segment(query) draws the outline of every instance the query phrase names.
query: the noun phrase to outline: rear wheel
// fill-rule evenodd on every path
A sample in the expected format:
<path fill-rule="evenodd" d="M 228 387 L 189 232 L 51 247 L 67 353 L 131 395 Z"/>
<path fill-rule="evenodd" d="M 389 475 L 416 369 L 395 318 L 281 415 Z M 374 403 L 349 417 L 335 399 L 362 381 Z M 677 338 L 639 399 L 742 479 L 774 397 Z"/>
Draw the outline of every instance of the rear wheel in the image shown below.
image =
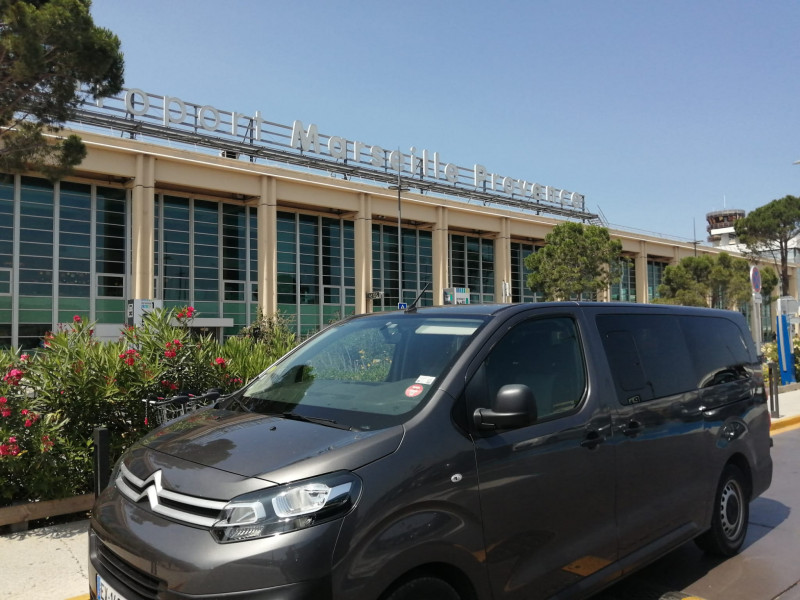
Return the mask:
<path fill-rule="evenodd" d="M 723 471 L 716 493 L 711 528 L 696 540 L 699 547 L 708 553 L 723 556 L 732 556 L 740 551 L 747 533 L 749 514 L 749 502 L 745 477 L 740 469 L 733 465 L 727 465 Z"/>
<path fill-rule="evenodd" d="M 393 591 L 385 600 L 461 600 L 461 597 L 454 588 L 444 581 L 435 577 L 430 577 L 427 576 L 414 579 L 402 584 Z"/>

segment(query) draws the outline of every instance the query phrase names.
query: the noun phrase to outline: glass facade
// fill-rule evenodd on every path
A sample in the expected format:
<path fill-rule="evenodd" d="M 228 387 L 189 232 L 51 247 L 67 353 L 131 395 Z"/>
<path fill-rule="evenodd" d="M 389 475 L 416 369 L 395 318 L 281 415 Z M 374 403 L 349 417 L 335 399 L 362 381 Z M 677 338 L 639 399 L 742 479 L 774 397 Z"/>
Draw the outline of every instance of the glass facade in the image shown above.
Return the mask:
<path fill-rule="evenodd" d="M 610 295 L 611 301 L 626 302 L 636 302 L 636 276 L 635 261 L 632 259 L 620 261 L 621 275 L 621 282 L 611 285 Z"/>
<path fill-rule="evenodd" d="M 279 212 L 277 216 L 277 285 L 278 307 L 281 314 L 289 319 L 297 334 L 302 338 L 314 333 L 329 323 L 354 313 L 355 309 L 355 249 L 353 221 L 313 215 Z"/>
<path fill-rule="evenodd" d="M 533 292 L 527 284 L 527 279 L 530 272 L 525 265 L 525 258 L 536 251 L 536 245 L 517 242 L 511 242 L 511 301 L 515 303 L 522 302 L 535 302 L 544 300 L 542 294 Z"/>
<path fill-rule="evenodd" d="M 200 318 L 231 318 L 234 326 L 224 328 L 223 335 L 234 335 L 251 322 L 257 311 L 257 255 L 256 228 L 257 210 L 251 207 L 169 195 L 157 195 L 155 201 L 155 253 L 154 257 L 156 298 L 162 300 L 165 308 L 192 305 Z"/>
<path fill-rule="evenodd" d="M 38 348 L 44 335 L 62 323 L 71 323 L 75 315 L 103 324 L 123 324 L 125 319 L 125 301 L 127 285 L 128 193 L 123 189 L 79 183 L 63 182 L 53 184 L 46 180 L 27 176 L 5 176 L 0 182 L 0 346 L 27 349 Z"/>
<path fill-rule="evenodd" d="M 38 348 L 44 335 L 77 315 L 97 323 L 100 339 L 113 339 L 126 320 L 126 301 L 132 296 L 131 192 L 112 183 L 84 181 L 50 182 L 41 178 L 19 175 L 0 177 L 0 347 Z M 157 193 L 154 198 L 154 297 L 168 307 L 194 305 L 198 319 L 218 320 L 213 332 L 224 337 L 236 334 L 255 319 L 259 309 L 257 208 L 234 200 L 205 199 L 177 193 Z M 277 308 L 301 339 L 356 310 L 355 221 L 328 214 L 292 211 L 277 212 L 275 245 L 276 287 Z M 395 224 L 374 222 L 371 229 L 372 263 L 365 268 L 371 273 L 371 290 L 382 292 L 382 297 L 372 300 L 373 311 L 396 310 L 399 303 L 439 304 L 431 285 L 433 276 L 433 232 L 428 228 L 402 227 L 400 239 Z M 537 250 L 533 242 L 510 241 L 510 282 L 502 287 L 509 296 L 496 297 L 498 267 L 494 237 L 452 233 L 448 237 L 449 280 L 442 287 L 469 287 L 471 303 L 534 302 L 544 299 L 528 288 L 525 258 Z M 611 301 L 648 302 L 656 298 L 669 259 L 656 255 L 647 261 L 646 273 L 637 273 L 635 259 L 622 262 L 622 280 L 610 288 Z M 647 277 L 647 298 L 637 297 L 637 277 Z M 770 305 L 763 304 L 765 332 L 772 329 Z"/>
<path fill-rule="evenodd" d="M 467 287 L 470 291 L 470 303 L 491 303 L 495 302 L 494 240 L 464 235 L 454 235 L 450 234 L 450 255 L 449 260 L 451 281 L 452 287 Z"/>
<path fill-rule="evenodd" d="M 373 300 L 373 311 L 397 310 L 399 301 L 410 305 L 415 301 L 427 284 L 431 284 L 420 298 L 418 306 L 433 306 L 432 273 L 432 235 L 430 231 L 402 228 L 402 293 L 398 293 L 398 242 L 397 227 L 380 224 L 372 224 L 372 290 L 384 292 L 382 298 Z"/>
<path fill-rule="evenodd" d="M 647 262 L 648 302 L 652 301 L 654 298 L 658 298 L 658 287 L 662 284 L 664 271 L 669 263 L 649 260 Z"/>

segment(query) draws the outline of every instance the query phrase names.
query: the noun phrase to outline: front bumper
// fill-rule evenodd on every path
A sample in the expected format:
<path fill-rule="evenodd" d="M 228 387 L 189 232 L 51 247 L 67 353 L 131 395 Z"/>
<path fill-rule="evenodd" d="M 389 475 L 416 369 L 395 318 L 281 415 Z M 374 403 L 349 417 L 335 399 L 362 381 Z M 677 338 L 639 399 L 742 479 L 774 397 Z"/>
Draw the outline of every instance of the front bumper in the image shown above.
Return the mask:
<path fill-rule="evenodd" d="M 184 525 L 163 518 L 123 498 L 114 491 L 106 490 L 96 504 L 89 534 L 89 586 L 92 599 L 96 597 L 97 574 L 128 600 L 185 600 L 214 597 L 241 600 L 325 600 L 331 597 L 331 558 L 342 521 L 326 523 L 303 530 L 256 540 L 224 544 L 217 543 L 208 530 Z"/>

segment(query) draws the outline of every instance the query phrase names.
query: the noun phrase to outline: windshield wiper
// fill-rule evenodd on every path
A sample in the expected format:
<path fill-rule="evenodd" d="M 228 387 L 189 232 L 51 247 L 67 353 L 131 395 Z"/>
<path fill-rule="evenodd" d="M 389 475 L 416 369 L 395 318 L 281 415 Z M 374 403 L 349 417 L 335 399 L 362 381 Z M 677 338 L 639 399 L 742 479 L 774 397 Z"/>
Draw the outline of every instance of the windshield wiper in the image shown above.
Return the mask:
<path fill-rule="evenodd" d="M 336 420 L 306 416 L 295 413 L 288 412 L 284 412 L 281 416 L 287 419 L 292 420 L 323 425 L 345 430 L 353 430 L 350 426 L 338 423 Z"/>

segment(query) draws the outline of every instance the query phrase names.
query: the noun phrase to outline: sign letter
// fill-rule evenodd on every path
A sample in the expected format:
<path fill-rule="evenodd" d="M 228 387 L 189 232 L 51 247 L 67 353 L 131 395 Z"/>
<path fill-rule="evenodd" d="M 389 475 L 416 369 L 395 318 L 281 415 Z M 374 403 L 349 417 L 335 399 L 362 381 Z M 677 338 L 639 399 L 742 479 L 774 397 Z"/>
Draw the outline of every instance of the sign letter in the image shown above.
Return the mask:
<path fill-rule="evenodd" d="M 316 124 L 310 124 L 307 132 L 305 131 L 301 121 L 295 120 L 293 124 L 290 146 L 296 148 L 306 151 L 313 145 L 315 151 L 318 155 L 320 152 L 320 146 L 318 130 Z"/>

